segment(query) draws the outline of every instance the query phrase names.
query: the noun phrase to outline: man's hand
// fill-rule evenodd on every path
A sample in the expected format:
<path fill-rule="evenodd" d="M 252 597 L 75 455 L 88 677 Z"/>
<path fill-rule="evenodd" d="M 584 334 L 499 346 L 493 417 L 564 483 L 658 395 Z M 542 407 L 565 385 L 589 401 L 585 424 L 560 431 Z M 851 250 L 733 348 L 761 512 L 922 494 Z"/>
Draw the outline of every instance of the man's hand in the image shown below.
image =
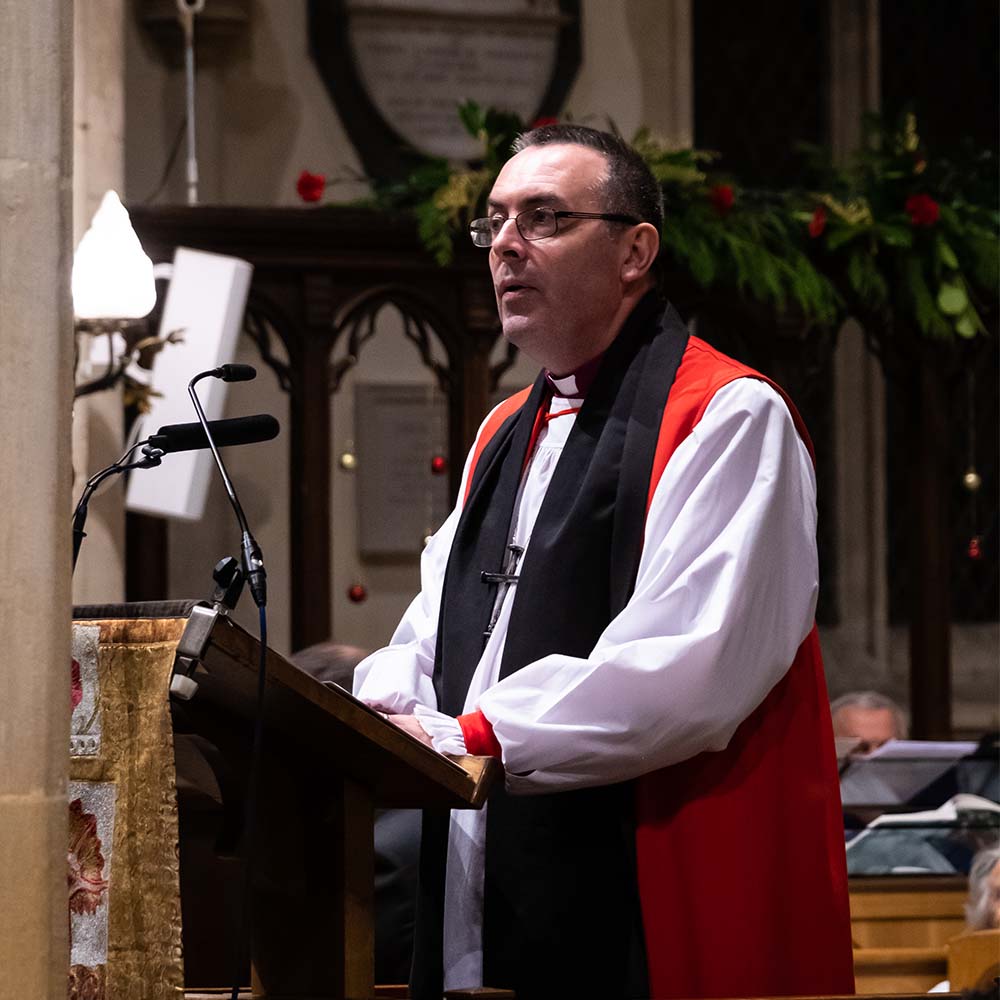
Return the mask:
<path fill-rule="evenodd" d="M 387 715 L 387 721 L 395 725 L 411 736 L 428 746 L 432 748 L 432 740 L 415 716 L 411 715 L 393 714 L 395 715 Z"/>

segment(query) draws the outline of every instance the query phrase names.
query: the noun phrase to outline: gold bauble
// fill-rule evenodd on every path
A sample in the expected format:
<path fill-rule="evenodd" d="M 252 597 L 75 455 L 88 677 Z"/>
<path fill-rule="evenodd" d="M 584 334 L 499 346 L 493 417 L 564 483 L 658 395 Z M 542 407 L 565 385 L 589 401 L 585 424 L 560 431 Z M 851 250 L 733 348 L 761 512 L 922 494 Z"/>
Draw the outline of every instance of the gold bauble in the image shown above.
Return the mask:
<path fill-rule="evenodd" d="M 339 458 L 339 463 L 341 468 L 346 471 L 354 471 L 357 466 L 357 457 L 352 451 L 344 451 Z"/>
<path fill-rule="evenodd" d="M 970 492 L 975 492 L 979 490 L 982 482 L 981 477 L 973 467 L 970 467 L 963 477 L 963 486 Z"/>

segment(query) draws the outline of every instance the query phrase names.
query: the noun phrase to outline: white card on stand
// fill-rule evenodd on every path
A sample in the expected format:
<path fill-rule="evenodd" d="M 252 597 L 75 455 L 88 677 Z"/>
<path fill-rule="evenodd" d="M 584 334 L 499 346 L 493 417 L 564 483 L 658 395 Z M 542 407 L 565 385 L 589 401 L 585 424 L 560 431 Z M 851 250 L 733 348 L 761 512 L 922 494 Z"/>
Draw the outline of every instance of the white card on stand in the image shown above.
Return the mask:
<path fill-rule="evenodd" d="M 197 419 L 186 388 L 194 375 L 232 361 L 242 322 L 253 267 L 242 259 L 179 247 L 175 255 L 160 327 L 160 337 L 179 330 L 182 342 L 169 344 L 156 354 L 151 385 L 162 396 L 152 396 L 152 408 L 141 420 L 140 441 L 165 424 L 188 423 Z M 214 460 L 208 450 L 168 453 L 159 467 L 131 474 L 125 503 L 129 510 L 187 520 L 199 520 L 203 513 Z M 198 394 L 209 421 L 223 416 L 227 385 L 219 379 L 207 379 L 198 384 Z"/>

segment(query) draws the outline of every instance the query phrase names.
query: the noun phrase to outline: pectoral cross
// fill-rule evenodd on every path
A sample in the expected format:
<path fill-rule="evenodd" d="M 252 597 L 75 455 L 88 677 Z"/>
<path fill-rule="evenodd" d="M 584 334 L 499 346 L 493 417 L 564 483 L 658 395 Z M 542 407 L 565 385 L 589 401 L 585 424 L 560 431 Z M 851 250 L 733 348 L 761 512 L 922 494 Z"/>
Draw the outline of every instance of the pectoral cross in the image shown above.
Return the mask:
<path fill-rule="evenodd" d="M 497 585 L 497 591 L 489 623 L 483 634 L 483 644 L 484 648 L 498 620 L 506 594 L 510 587 L 515 586 L 518 580 L 517 570 L 520 559 L 524 551 L 523 547 L 510 542 L 506 547 L 501 573 L 481 572 L 481 579 L 483 583 Z"/>

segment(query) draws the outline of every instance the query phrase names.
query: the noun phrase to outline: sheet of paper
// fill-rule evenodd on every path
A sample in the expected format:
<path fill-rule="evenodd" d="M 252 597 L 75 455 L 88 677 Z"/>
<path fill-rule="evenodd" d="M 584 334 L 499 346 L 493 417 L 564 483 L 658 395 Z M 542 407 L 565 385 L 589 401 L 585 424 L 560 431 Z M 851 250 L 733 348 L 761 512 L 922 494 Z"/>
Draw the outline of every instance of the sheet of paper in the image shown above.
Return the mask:
<path fill-rule="evenodd" d="M 880 815 L 869 824 L 869 828 L 880 826 L 903 825 L 911 826 L 919 823 L 957 820 L 959 812 L 984 811 L 1000 814 L 1000 805 L 982 797 L 965 793 L 961 793 L 954 796 L 936 809 L 919 811 L 910 813 L 889 813 Z"/>
<path fill-rule="evenodd" d="M 844 806 L 887 806 L 903 804 L 944 774 L 958 761 L 975 751 L 977 743 L 969 741 L 935 741 L 891 740 L 868 754 L 852 758 L 841 775 L 841 795 Z"/>
<path fill-rule="evenodd" d="M 929 741 L 907 740 L 890 740 L 864 756 L 866 760 L 878 759 L 940 760 L 955 761 L 974 752 L 977 746 L 975 741 Z"/>
<path fill-rule="evenodd" d="M 955 871 L 956 848 L 962 837 L 960 814 L 970 812 L 991 812 L 1000 821 L 1000 806 L 990 800 L 966 793 L 959 793 L 935 809 L 902 814 L 883 814 L 874 820 L 846 845 L 848 872 L 852 875 L 926 873 L 948 874 Z"/>

